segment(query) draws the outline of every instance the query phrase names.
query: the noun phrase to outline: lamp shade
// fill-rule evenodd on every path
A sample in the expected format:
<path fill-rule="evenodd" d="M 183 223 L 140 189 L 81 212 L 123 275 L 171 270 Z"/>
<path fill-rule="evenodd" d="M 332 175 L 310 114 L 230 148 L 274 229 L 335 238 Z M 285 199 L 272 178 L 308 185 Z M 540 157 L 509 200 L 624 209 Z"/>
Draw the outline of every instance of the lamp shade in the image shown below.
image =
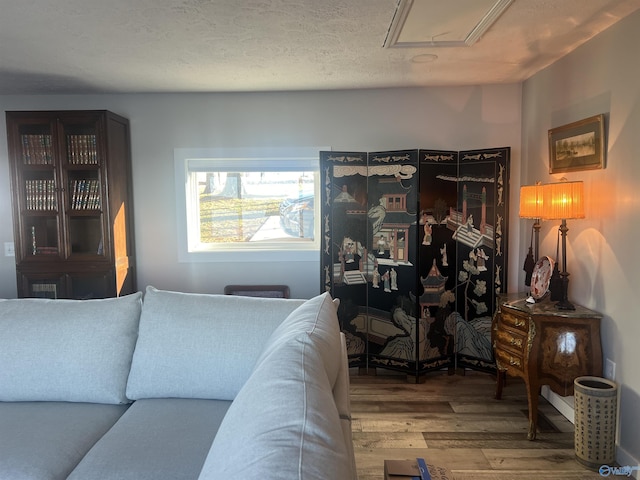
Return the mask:
<path fill-rule="evenodd" d="M 542 217 L 543 197 L 543 191 L 541 184 L 520 186 L 520 194 L 519 217 L 522 218 L 529 218 L 538 219 Z"/>
<path fill-rule="evenodd" d="M 549 220 L 566 219 L 576 219 L 585 217 L 584 208 L 584 189 L 582 181 L 575 181 L 571 182 L 566 181 L 556 183 L 546 184 L 542 185 L 543 194 L 542 205 L 542 213 L 541 218 Z"/>

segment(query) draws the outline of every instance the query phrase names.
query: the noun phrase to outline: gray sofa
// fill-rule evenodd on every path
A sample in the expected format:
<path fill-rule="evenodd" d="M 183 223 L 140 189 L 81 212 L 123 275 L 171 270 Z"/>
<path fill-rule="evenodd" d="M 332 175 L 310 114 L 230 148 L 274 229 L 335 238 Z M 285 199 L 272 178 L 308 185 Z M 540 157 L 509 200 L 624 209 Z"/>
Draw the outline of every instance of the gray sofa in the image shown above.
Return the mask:
<path fill-rule="evenodd" d="M 350 422 L 349 383 L 344 337 L 340 334 L 336 313 L 337 302 L 326 294 L 307 300 L 192 294 L 164 291 L 148 287 L 143 298 L 141 293 L 112 299 L 80 300 L 0 299 L 0 480 L 70 480 L 289 479 L 349 480 L 356 477 Z"/>

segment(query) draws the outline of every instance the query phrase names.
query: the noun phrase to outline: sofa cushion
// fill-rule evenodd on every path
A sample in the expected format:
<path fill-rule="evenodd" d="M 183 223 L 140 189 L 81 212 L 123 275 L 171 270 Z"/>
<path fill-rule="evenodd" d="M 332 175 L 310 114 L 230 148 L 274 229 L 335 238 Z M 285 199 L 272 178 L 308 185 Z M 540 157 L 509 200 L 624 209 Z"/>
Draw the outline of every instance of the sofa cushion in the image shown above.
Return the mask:
<path fill-rule="evenodd" d="M 346 480 L 354 478 L 352 451 L 346 446 L 339 413 L 334 398 L 332 388 L 338 374 L 342 355 L 339 329 L 333 329 L 333 322 L 337 323 L 335 307 L 326 293 L 307 302 L 293 313 L 274 333 L 249 379 L 237 395 L 219 429 L 199 478 L 203 480 L 236 478 L 261 480 L 269 471 L 272 478 L 316 480 L 337 479 Z"/>
<path fill-rule="evenodd" d="M 337 316 L 337 309 L 339 301 L 332 300 L 331 296 L 326 292 L 305 302 L 288 316 L 271 335 L 257 361 L 258 364 L 272 354 L 291 339 L 297 337 L 302 333 L 309 333 L 317 345 L 332 388 L 335 383 L 341 364 L 340 326 Z"/>
<path fill-rule="evenodd" d="M 147 399 L 136 401 L 114 426 L 87 454 L 68 478 L 72 480 L 193 480 L 197 478 L 218 428 L 231 402 L 227 401 L 192 399 Z"/>
<path fill-rule="evenodd" d="M 336 479 L 347 480 L 353 478 L 352 463 L 345 445 L 338 412 L 335 405 L 329 380 L 322 364 L 321 354 L 309 336 L 303 333 L 282 346 L 267 360 L 261 363 L 233 402 L 218 431 L 199 478 L 204 480 L 237 478 L 263 480 L 268 471 L 271 478 L 317 480 Z"/>
<path fill-rule="evenodd" d="M 129 405 L 118 405 L 83 403 L 57 402 L 0 402 L 0 479 L 13 480 L 52 480 L 65 479 L 86 453 L 111 427 L 126 410 Z"/>
<path fill-rule="evenodd" d="M 0 401 L 57 401 L 111 403 L 126 403 L 125 390 L 138 329 L 141 306 L 141 292 L 117 298 L 93 300 L 0 299 Z"/>
<path fill-rule="evenodd" d="M 148 286 L 145 294 L 140 322 L 139 338 L 135 350 L 126 394 L 132 399 L 177 397 L 232 400 L 250 375 L 256 360 L 266 341 L 275 329 L 290 313 L 305 301 L 301 300 L 184 293 L 165 291 Z"/>

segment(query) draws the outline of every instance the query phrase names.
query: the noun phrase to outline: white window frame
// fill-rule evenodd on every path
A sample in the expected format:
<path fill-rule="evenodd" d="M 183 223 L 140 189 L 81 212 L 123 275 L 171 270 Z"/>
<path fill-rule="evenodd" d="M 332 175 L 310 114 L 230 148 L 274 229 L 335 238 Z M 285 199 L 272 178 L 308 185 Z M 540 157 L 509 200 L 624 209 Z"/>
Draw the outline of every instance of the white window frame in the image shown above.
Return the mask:
<path fill-rule="evenodd" d="M 199 243 L 199 216 L 197 201 L 189 197 L 198 187 L 190 184 L 190 172 L 215 170 L 240 172 L 245 171 L 291 171 L 310 170 L 315 173 L 314 232 L 320 232 L 320 197 L 319 152 L 331 148 L 323 147 L 293 147 L 290 148 L 174 148 L 174 157 L 176 192 L 178 247 L 178 261 L 183 262 L 244 262 L 319 261 L 320 235 L 316 233 L 313 240 L 298 241 L 246 242 L 203 244 Z"/>

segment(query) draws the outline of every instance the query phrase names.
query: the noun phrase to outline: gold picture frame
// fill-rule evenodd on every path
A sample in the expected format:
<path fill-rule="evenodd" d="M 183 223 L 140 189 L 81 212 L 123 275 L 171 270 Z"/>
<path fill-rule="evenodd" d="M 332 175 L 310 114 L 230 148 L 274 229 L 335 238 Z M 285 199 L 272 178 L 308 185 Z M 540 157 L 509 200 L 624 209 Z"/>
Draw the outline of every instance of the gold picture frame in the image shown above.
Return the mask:
<path fill-rule="evenodd" d="M 549 170 L 551 174 L 586 170 L 603 169 L 605 165 L 605 139 L 604 114 L 600 114 L 559 127 L 548 130 L 549 148 Z"/>

